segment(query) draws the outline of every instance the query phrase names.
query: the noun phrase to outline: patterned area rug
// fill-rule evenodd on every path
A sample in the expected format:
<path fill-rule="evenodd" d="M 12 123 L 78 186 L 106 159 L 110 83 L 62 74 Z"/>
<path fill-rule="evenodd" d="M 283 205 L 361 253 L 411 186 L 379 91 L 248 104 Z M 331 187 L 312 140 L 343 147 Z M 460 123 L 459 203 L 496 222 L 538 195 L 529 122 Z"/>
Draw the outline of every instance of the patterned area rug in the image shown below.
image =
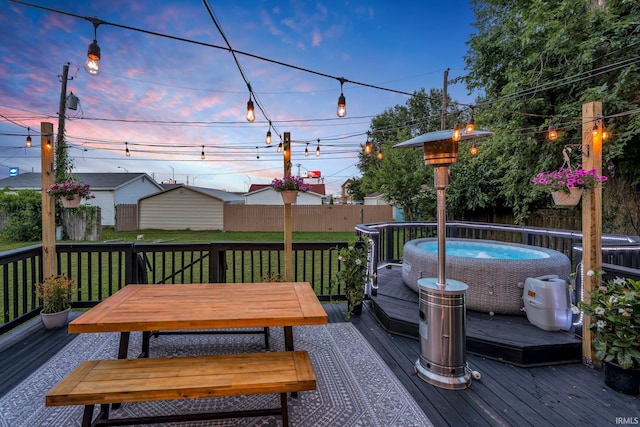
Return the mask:
<path fill-rule="evenodd" d="M 309 352 L 317 378 L 317 390 L 299 393 L 297 398 L 289 398 L 290 426 L 319 427 L 360 426 L 364 427 L 417 426 L 422 427 L 432 425 L 413 399 L 373 349 L 351 323 L 337 323 L 325 325 L 294 328 L 295 348 Z M 47 363 L 0 400 L 0 427 L 79 426 L 83 407 L 44 407 L 44 395 L 82 360 L 116 358 L 119 334 L 82 334 L 70 343 Z M 264 337 L 260 335 L 221 335 L 183 335 L 161 335 L 151 340 L 151 357 L 250 352 L 264 351 Z M 222 398 L 127 404 L 112 412 L 112 418 L 163 414 L 276 407 L 280 401 L 276 394 Z M 278 426 L 282 423 L 278 416 L 179 423 L 174 425 L 185 426 Z M 270 328 L 270 351 L 284 351 L 283 328 Z M 131 341 L 129 357 L 136 357 L 140 350 L 141 333 L 133 333 Z"/>

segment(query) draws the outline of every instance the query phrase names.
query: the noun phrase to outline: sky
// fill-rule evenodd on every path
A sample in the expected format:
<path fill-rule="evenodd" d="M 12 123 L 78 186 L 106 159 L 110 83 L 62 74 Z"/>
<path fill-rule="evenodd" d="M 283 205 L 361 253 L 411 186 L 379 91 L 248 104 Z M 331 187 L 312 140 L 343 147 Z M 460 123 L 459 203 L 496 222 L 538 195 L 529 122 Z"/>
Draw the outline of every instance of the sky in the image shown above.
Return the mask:
<path fill-rule="evenodd" d="M 328 194 L 339 194 L 342 183 L 358 174 L 358 155 L 373 117 L 396 105 L 405 105 L 409 93 L 422 89 L 442 88 L 445 69 L 449 69 L 449 80 L 466 74 L 464 59 L 474 17 L 468 0 L 414 0 L 206 1 L 222 32 L 223 37 L 202 0 L 97 0 L 89 2 L 70 0 L 31 0 L 29 4 L 64 12 L 60 13 L 6 0 L 0 2 L 0 177 L 7 177 L 11 167 L 23 172 L 41 172 L 40 123 L 51 122 L 57 135 L 64 64 L 69 63 L 66 97 L 72 93 L 80 100 L 76 110 L 66 109 L 65 130 L 72 173 L 105 172 L 145 172 L 159 182 L 170 180 L 193 186 L 243 192 L 252 184 L 266 184 L 283 175 L 283 158 L 276 148 L 285 131 L 291 134 L 293 175 L 307 176 L 308 171 L 320 171 Z M 107 22 L 97 27 L 97 42 L 101 49 L 100 74 L 91 76 L 84 69 L 88 47 L 95 35 L 92 22 L 87 17 Z M 472 97 L 462 83 L 448 85 L 448 93 L 455 102 L 472 103 Z M 251 124 L 245 119 L 249 91 L 246 81 L 251 85 L 257 118 Z M 341 77 L 347 80 L 342 87 L 347 107 L 347 117 L 336 117 Z M 267 146 L 264 139 L 271 123 L 272 143 Z M 34 147 L 25 148 L 25 137 L 31 134 Z M 227 43 L 237 52 L 235 57 L 225 48 Z"/>

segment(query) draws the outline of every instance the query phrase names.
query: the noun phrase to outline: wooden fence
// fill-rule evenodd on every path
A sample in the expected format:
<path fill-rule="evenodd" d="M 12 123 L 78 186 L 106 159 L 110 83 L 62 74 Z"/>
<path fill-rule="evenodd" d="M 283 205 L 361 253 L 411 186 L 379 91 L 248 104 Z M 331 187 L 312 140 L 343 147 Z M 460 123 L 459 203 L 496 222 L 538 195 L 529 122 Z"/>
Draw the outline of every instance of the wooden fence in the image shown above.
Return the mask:
<path fill-rule="evenodd" d="M 115 223 L 115 231 L 133 231 L 138 229 L 138 204 L 116 204 Z"/>
<path fill-rule="evenodd" d="M 328 205 L 292 205 L 292 214 L 293 231 L 320 231 L 353 232 L 357 224 L 392 221 L 392 207 L 385 205 Z M 228 231 L 283 231 L 284 221 L 284 210 L 282 205 L 224 205 L 224 229 Z"/>

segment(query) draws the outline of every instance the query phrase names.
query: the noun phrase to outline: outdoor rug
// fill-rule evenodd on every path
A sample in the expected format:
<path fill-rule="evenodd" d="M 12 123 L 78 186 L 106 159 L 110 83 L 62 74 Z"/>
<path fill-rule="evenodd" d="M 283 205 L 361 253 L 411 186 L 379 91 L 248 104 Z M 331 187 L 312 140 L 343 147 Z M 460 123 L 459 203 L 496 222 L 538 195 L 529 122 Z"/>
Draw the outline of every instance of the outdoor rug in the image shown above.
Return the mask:
<path fill-rule="evenodd" d="M 417 404 L 375 351 L 351 323 L 337 323 L 319 326 L 294 327 L 295 350 L 308 350 L 317 378 L 317 390 L 300 392 L 297 398 L 289 398 L 290 426 L 319 427 L 361 426 L 366 427 L 417 426 L 422 427 L 432 425 Z M 18 386 L 0 399 L 0 427 L 80 426 L 82 406 L 44 407 L 45 394 L 79 363 L 84 360 L 116 358 L 119 334 L 104 333 L 100 334 L 81 334 Z M 264 337 L 260 335 L 237 334 L 227 335 L 180 334 L 176 335 L 161 335 L 151 340 L 151 357 L 250 352 L 264 351 Z M 275 407 L 279 404 L 279 395 L 250 396 L 141 403 L 128 403 L 111 413 L 113 418 L 191 412 L 240 410 Z M 181 426 L 278 426 L 282 423 L 278 416 L 166 424 Z M 270 351 L 284 351 L 283 328 L 270 328 Z M 135 357 L 140 350 L 141 333 L 131 333 L 130 357 Z"/>

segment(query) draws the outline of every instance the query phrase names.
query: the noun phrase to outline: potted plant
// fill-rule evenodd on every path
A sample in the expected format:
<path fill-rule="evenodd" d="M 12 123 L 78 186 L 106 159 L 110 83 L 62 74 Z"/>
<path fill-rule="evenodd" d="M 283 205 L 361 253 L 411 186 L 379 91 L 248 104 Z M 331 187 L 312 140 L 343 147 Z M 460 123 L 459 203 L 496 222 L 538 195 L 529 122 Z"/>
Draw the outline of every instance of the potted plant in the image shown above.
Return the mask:
<path fill-rule="evenodd" d="M 49 186 L 46 191 L 51 196 L 60 199 L 64 207 L 77 207 L 80 203 L 81 199 L 89 199 L 94 198 L 90 190 L 90 186 L 87 184 L 83 184 L 79 182 L 69 181 L 70 182 L 59 183 L 55 183 Z"/>
<path fill-rule="evenodd" d="M 557 205 L 577 205 L 584 189 L 594 188 L 602 182 L 606 181 L 608 177 L 598 174 L 596 169 L 584 170 L 580 164 L 576 170 L 570 167 L 562 167 L 554 171 L 547 171 L 539 173 L 532 178 L 533 184 L 541 186 L 549 190 Z"/>
<path fill-rule="evenodd" d="M 297 193 L 298 191 L 305 192 L 309 190 L 310 186 L 304 182 L 302 177 L 286 176 L 281 179 L 277 178 L 272 181 L 271 186 L 274 190 L 281 193 L 283 200 L 285 204 L 290 204 L 296 201 Z"/>
<path fill-rule="evenodd" d="M 618 278 L 606 281 L 598 288 L 590 292 L 590 301 L 586 303 L 581 301 L 578 306 L 587 315 L 592 316 L 592 322 L 589 327 L 594 332 L 593 346 L 596 351 L 595 358 L 604 363 L 605 377 L 605 383 L 614 390 L 629 394 L 640 394 L 640 280 Z"/>
<path fill-rule="evenodd" d="M 348 321 L 352 315 L 357 315 L 361 314 L 364 297 L 366 283 L 372 276 L 368 274 L 368 266 L 367 259 L 370 245 L 368 240 L 354 240 L 349 242 L 348 246 L 340 249 L 338 257 L 340 264 L 339 270 L 334 277 L 333 284 L 338 286 L 338 290 L 342 290 L 345 294 L 348 305 L 348 310 L 345 317 Z"/>
<path fill-rule="evenodd" d="M 56 329 L 64 326 L 68 319 L 68 315 L 71 305 L 71 298 L 75 281 L 63 274 L 55 276 L 52 276 L 46 279 L 41 283 L 36 285 L 36 294 L 40 299 L 43 305 L 41 312 L 41 316 L 43 323 L 47 329 Z"/>

